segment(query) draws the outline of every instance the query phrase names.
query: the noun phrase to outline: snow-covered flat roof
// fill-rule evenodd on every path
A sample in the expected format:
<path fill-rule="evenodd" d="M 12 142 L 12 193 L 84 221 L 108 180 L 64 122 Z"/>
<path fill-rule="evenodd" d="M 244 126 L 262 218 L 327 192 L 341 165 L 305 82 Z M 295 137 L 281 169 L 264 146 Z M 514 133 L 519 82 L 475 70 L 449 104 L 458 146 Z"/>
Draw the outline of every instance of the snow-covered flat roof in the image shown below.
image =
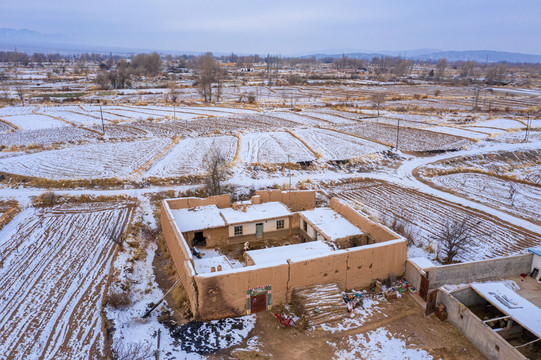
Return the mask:
<path fill-rule="evenodd" d="M 309 242 L 291 245 L 267 248 L 256 250 L 251 250 L 246 252 L 252 259 L 256 265 L 259 265 L 269 263 L 287 263 L 287 260 L 294 260 L 297 258 L 303 258 L 309 255 L 311 256 L 318 255 L 326 255 L 333 252 L 332 248 L 323 242 L 321 241 L 312 241 Z"/>
<path fill-rule="evenodd" d="M 286 206 L 278 202 L 269 202 L 267 203 L 250 205 L 246 205 L 246 209 L 245 213 L 240 207 L 237 211 L 232 208 L 221 209 L 221 213 L 227 224 L 234 224 L 251 222 L 273 218 L 284 217 L 288 216 L 292 214 Z"/>
<path fill-rule="evenodd" d="M 363 232 L 357 227 L 352 224 L 345 218 L 330 208 L 316 208 L 314 209 L 300 212 L 306 219 L 318 228 L 325 235 L 329 237 L 331 241 L 333 241 L 344 237 L 363 234 Z"/>
<path fill-rule="evenodd" d="M 491 303 L 506 315 L 510 316 L 521 325 L 539 337 L 541 336 L 541 309 L 530 302 L 509 288 L 502 282 L 490 282 L 486 283 L 472 283 L 471 286 L 476 292 Z"/>
<path fill-rule="evenodd" d="M 197 274 L 210 273 L 213 266 L 217 271 L 220 264 L 223 270 L 228 270 L 234 268 L 228 260 L 226 256 L 220 255 L 222 256 L 216 256 L 199 259 L 194 259 L 194 263 Z"/>
<path fill-rule="evenodd" d="M 215 205 L 209 205 L 207 206 L 202 206 L 193 208 L 170 210 L 177 225 L 181 232 L 201 230 L 209 228 L 225 226 L 225 223 L 220 214 L 220 209 Z"/>
<path fill-rule="evenodd" d="M 435 266 L 428 258 L 424 257 L 416 257 L 412 258 L 409 258 L 407 259 L 413 262 L 422 269 L 433 267 Z"/>

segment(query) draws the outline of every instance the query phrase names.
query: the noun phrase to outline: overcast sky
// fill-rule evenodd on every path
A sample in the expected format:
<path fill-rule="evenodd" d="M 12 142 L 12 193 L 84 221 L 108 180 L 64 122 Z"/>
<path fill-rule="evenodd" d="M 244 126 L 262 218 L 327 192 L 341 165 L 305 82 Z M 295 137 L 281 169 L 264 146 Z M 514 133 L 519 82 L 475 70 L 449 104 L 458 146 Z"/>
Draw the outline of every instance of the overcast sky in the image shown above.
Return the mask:
<path fill-rule="evenodd" d="M 541 54 L 541 0 L 380 0 L 363 1 L 355 0 L 302 0 L 241 1 L 214 0 L 210 1 L 152 0 L 0 0 L 0 27 L 19 29 L 24 28 L 44 33 L 60 33 L 81 44 L 172 50 L 254 53 L 279 53 L 286 55 L 334 49 L 393 51 L 426 48 L 448 50 L 493 50 Z"/>

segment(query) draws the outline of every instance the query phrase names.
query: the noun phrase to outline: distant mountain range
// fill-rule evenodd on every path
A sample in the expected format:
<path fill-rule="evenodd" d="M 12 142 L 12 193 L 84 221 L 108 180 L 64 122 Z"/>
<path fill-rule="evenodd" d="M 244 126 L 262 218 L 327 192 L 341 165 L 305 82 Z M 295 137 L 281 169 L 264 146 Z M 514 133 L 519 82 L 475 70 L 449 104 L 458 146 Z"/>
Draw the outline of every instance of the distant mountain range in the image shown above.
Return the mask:
<path fill-rule="evenodd" d="M 358 52 L 354 53 L 328 54 L 321 53 L 310 55 L 304 55 L 303 58 L 315 57 L 319 59 L 328 57 L 337 58 L 344 56 L 351 58 L 370 60 L 375 57 L 386 56 L 400 56 L 408 59 L 428 61 L 436 61 L 441 58 L 445 58 L 449 61 L 468 61 L 472 60 L 478 62 L 490 62 L 488 63 L 499 62 L 526 63 L 541 63 L 541 55 L 524 54 L 520 53 L 506 52 L 487 50 L 449 51 L 432 51 L 424 52 L 417 49 L 412 51 L 390 52 L 370 52 L 364 53 Z"/>
<path fill-rule="evenodd" d="M 48 53 L 59 53 L 65 55 L 84 53 L 94 53 L 107 54 L 111 53 L 122 56 L 139 53 L 145 53 L 156 51 L 163 54 L 182 55 L 198 55 L 202 52 L 137 48 L 128 48 L 108 46 L 84 45 L 61 34 L 46 34 L 26 29 L 18 30 L 7 28 L 0 28 L 0 51 L 13 51 L 16 47 L 18 51 L 29 53 L 37 52 Z M 541 63 L 541 55 L 537 55 L 487 50 L 448 51 L 433 49 L 419 49 L 404 51 L 357 51 L 350 49 L 333 49 L 316 52 L 307 52 L 296 55 L 303 58 L 315 57 L 320 59 L 328 57 L 337 58 L 344 56 L 354 58 L 370 60 L 374 57 L 387 56 L 399 56 L 409 59 L 428 61 L 436 61 L 441 58 L 445 58 L 449 61 L 467 61 L 472 60 L 478 62 L 503 62 L 526 63 Z M 226 55 L 230 53 L 215 53 L 215 55 Z"/>

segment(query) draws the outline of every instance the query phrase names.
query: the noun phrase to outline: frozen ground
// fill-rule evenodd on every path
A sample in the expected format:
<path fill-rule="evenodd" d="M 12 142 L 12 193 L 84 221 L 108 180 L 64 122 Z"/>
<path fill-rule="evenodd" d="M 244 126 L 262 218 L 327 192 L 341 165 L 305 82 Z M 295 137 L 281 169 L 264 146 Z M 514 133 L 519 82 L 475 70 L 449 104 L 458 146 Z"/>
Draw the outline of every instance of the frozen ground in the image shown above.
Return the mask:
<path fill-rule="evenodd" d="M 132 142 L 108 143 L 82 145 L 77 147 L 39 152 L 39 153 L 23 155 L 15 157 L 0 159 L 0 171 L 28 176 L 58 179 L 86 178 L 90 179 L 114 177 L 126 177 L 149 161 L 161 154 L 171 142 L 171 139 L 155 138 L 151 140 Z"/>
<path fill-rule="evenodd" d="M 235 155 L 237 147 L 237 138 L 233 136 L 219 136 L 215 137 L 185 138 L 181 140 L 163 157 L 152 166 L 145 174 L 145 176 L 169 177 L 196 174 L 201 174 L 205 172 L 205 156 L 209 153 L 211 149 L 219 149 L 227 162 L 232 161 Z"/>
<path fill-rule="evenodd" d="M 131 210 L 124 204 L 98 204 L 90 205 L 60 206 L 44 211 L 31 209 L 25 210 L 0 231 L 0 248 L 3 255 L 3 265 L 0 271 L 0 288 L 2 295 L 0 302 L 0 353 L 7 359 L 71 359 L 75 358 L 98 359 L 102 357 L 103 345 L 103 335 L 101 328 L 100 306 L 115 247 L 113 240 L 120 236 L 129 220 Z"/>
<path fill-rule="evenodd" d="M 427 351 L 420 349 L 409 348 L 406 343 L 406 339 L 391 333 L 385 327 L 381 327 L 374 330 L 361 334 L 351 335 L 346 337 L 339 343 L 328 342 L 337 349 L 336 353 L 333 359 L 340 360 L 368 359 L 379 360 L 399 360 L 403 359 L 420 360 L 432 360 L 433 358 Z"/>
<path fill-rule="evenodd" d="M 246 163 L 282 163 L 304 161 L 308 161 L 315 160 L 315 156 L 302 142 L 298 140 L 289 133 L 285 132 L 266 132 L 262 133 L 242 133 L 240 143 L 239 158 Z"/>

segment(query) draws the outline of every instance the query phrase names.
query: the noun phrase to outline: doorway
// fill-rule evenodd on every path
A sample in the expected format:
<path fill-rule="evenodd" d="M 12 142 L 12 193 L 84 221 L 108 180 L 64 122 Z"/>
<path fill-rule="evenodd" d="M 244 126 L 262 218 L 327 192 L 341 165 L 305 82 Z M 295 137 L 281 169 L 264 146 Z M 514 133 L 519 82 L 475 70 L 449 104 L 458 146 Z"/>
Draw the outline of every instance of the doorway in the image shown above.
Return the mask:
<path fill-rule="evenodd" d="M 196 232 L 195 231 L 194 236 L 192 243 L 193 246 L 206 246 L 206 239 L 203 234 L 203 232 Z"/>
<path fill-rule="evenodd" d="M 250 305 L 251 313 L 255 313 L 268 310 L 267 309 L 267 295 L 265 294 L 261 294 L 257 295 L 252 295 L 250 298 Z"/>
<path fill-rule="evenodd" d="M 263 223 L 256 223 L 256 238 L 259 239 L 263 237 Z"/>

